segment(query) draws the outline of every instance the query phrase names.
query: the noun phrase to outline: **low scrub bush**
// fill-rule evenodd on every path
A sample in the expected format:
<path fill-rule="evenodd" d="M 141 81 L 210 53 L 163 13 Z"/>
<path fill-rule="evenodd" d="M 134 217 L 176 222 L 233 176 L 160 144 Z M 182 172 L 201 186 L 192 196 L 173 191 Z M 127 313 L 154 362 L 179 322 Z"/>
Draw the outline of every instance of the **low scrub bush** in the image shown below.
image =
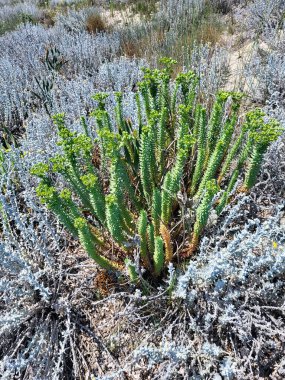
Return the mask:
<path fill-rule="evenodd" d="M 22 14 L 17 14 L 6 20 L 0 21 L 0 35 L 4 34 L 8 32 L 12 31 L 17 28 L 20 24 L 25 23 L 35 23 L 36 21 L 34 17 L 32 15 L 24 13 L 20 13 Z"/>
<path fill-rule="evenodd" d="M 148 18 L 149 18 L 153 15 L 152 14 L 156 12 L 156 7 L 157 1 L 155 0 L 145 0 L 143 1 L 137 1 L 132 4 L 131 8 L 134 13 L 139 13 L 139 14 Z"/>
<path fill-rule="evenodd" d="M 108 28 L 105 21 L 103 19 L 101 15 L 97 13 L 92 13 L 87 17 L 86 24 L 86 28 L 89 33 L 94 33 L 103 32 L 107 30 Z"/>
<path fill-rule="evenodd" d="M 159 56 L 171 56 L 175 58 L 182 67 L 185 63 L 185 60 L 191 56 L 191 52 L 196 43 L 207 43 L 216 44 L 221 38 L 224 28 L 224 24 L 217 13 L 218 12 L 211 2 L 192 0 L 181 0 L 177 1 L 167 0 L 168 1 L 159 2 L 155 5 L 143 24 L 138 23 L 127 27 L 121 32 L 121 45 L 122 53 L 130 57 L 145 57 L 151 62 Z"/>
<path fill-rule="evenodd" d="M 93 112 L 97 128 L 97 137 L 94 142 L 89 135 L 83 118 L 82 123 L 86 132 L 82 134 L 71 132 L 65 125 L 64 114 L 54 115 L 54 121 L 58 129 L 59 143 L 63 151 L 44 163 L 38 163 L 30 171 L 41 179 L 36 191 L 43 203 L 56 214 L 61 222 L 81 243 L 90 256 L 104 269 L 123 271 L 125 263 L 132 281 L 137 282 L 141 274 L 139 263 L 147 270 L 148 278 L 158 279 L 169 264 L 179 257 L 190 258 L 197 248 L 200 236 L 207 224 L 211 211 L 220 214 L 235 190 L 247 191 L 255 184 L 267 147 L 280 136 L 281 130 L 276 120 L 265 118 L 265 114 L 259 109 L 248 112 L 243 123 L 239 124 L 239 111 L 244 94 L 232 92 L 219 92 L 211 109 L 206 109 L 198 95 L 198 78 L 193 71 L 178 74 L 175 80 L 171 80 L 173 60 L 164 58 L 165 69 L 144 69 L 144 77 L 135 96 L 137 105 L 137 125 L 124 118 L 122 93 L 115 93 L 116 103 L 114 110 L 116 125 L 112 125 L 112 116 L 106 109 L 107 94 L 99 93 L 94 96 L 98 106 Z M 62 176 L 67 187 L 59 186 L 58 173 Z"/>

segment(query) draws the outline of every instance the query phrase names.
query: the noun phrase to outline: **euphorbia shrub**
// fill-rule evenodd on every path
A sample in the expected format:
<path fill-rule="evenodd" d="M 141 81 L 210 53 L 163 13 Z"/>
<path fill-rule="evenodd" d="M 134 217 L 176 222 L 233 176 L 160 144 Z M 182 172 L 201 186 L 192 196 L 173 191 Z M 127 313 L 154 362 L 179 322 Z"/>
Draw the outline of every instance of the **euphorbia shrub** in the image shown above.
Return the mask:
<path fill-rule="evenodd" d="M 137 109 L 137 126 L 123 116 L 123 98 L 121 93 L 116 93 L 116 125 L 112 125 L 105 103 L 107 94 L 98 94 L 94 96 L 98 106 L 93 112 L 96 123 L 98 137 L 93 141 L 87 133 L 81 134 L 72 132 L 66 127 L 63 113 L 53 117 L 58 129 L 59 141 L 63 151 L 48 162 L 35 165 L 31 172 L 41 178 L 37 193 L 43 203 L 55 213 L 63 224 L 81 243 L 90 256 L 104 269 L 123 270 L 126 262 L 132 280 L 138 279 L 133 257 L 139 252 L 141 265 L 147 270 L 149 276 L 159 277 L 169 262 L 174 262 L 182 251 L 184 259 L 190 257 L 196 249 L 212 209 L 221 214 L 239 178 L 244 178 L 243 190 L 247 191 L 255 184 L 264 154 L 271 142 L 277 139 L 281 132 L 276 120 L 264 120 L 265 114 L 259 109 L 248 112 L 242 125 L 239 121 L 239 112 L 243 94 L 231 92 L 219 92 L 216 96 L 212 109 L 206 109 L 197 95 L 198 78 L 193 72 L 181 73 L 171 81 L 173 60 L 163 59 L 167 68 L 160 70 L 145 69 L 143 82 L 139 83 L 136 95 Z M 54 184 L 53 173 L 61 173 L 67 188 L 59 191 Z M 181 196 L 185 199 L 193 217 L 185 218 Z"/>

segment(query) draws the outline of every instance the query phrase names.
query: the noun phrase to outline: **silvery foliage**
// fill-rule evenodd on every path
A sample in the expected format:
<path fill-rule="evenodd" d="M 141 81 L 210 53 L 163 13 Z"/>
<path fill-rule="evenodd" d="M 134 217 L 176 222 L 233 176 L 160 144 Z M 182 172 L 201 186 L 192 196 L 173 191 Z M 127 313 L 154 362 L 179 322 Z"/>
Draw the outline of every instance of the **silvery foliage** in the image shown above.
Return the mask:
<path fill-rule="evenodd" d="M 82 0 L 49 0 L 50 6 L 65 5 L 76 5 L 78 3 L 82 2 Z"/>
<path fill-rule="evenodd" d="M 285 23 L 282 28 L 278 30 L 273 29 L 265 34 L 263 37 L 264 43 L 257 47 L 254 52 L 251 60 L 245 68 L 245 75 L 246 75 L 253 80 L 249 80 L 251 93 L 258 101 L 266 104 L 266 111 L 284 123 L 285 121 L 285 59 L 284 55 L 285 49 L 284 39 L 285 27 Z"/>
<path fill-rule="evenodd" d="M 95 89 L 114 90 L 126 91 L 134 88 L 136 83 L 141 77 L 140 67 L 147 64 L 142 60 L 129 60 L 123 57 L 119 58 L 121 39 L 124 32 L 119 29 L 109 33 L 102 33 L 95 35 L 87 33 L 84 24 L 87 16 L 93 9 L 88 8 L 77 12 L 70 10 L 64 15 L 59 14 L 53 27 L 47 28 L 41 25 L 22 25 L 15 31 L 0 38 L 1 47 L 0 70 L 1 68 L 0 121 L 12 131 L 29 122 L 32 116 L 48 112 L 50 114 L 60 111 L 68 112 L 71 110 L 80 108 L 82 114 L 88 113 L 85 103 Z M 205 46 L 201 48 L 195 48 L 191 62 L 187 51 L 183 59 L 186 66 L 193 65 L 197 71 L 207 73 L 201 76 L 202 87 L 208 87 L 212 93 L 219 87 L 226 72 L 226 51 L 219 48 L 212 54 L 210 47 Z M 56 48 L 60 51 L 64 63 L 59 73 L 50 72 L 44 61 L 46 49 Z M 191 9 L 201 9 L 201 2 L 194 1 L 190 3 L 181 1 L 176 8 L 177 16 L 191 4 Z M 171 32 L 167 38 L 170 45 L 178 36 L 178 25 L 171 25 Z M 68 94 L 68 90 L 74 92 L 79 90 L 85 96 L 79 96 L 83 105 L 79 105 L 79 99 L 70 99 L 73 95 Z M 52 89 L 43 91 L 40 86 L 45 79 Z M 162 22 L 166 16 L 158 13 L 157 18 L 158 22 Z M 171 1 L 161 7 L 167 6 L 170 10 L 175 7 Z M 72 105 L 67 103 L 67 99 L 75 101 Z M 173 16 L 169 10 L 169 18 Z M 154 47 L 156 54 L 158 47 Z M 188 17 L 194 17 L 187 13 Z"/>
<path fill-rule="evenodd" d="M 134 25 L 121 31 L 122 36 L 122 40 L 126 39 L 139 45 L 141 40 L 145 36 L 150 39 L 147 49 L 154 52 L 148 59 L 152 60 L 151 64 L 157 65 L 157 50 L 163 56 L 169 56 L 176 57 L 186 70 L 192 69 L 196 71 L 200 77 L 200 82 L 201 90 L 205 93 L 214 94 L 224 83 L 228 73 L 228 52 L 225 48 L 219 47 L 214 47 L 209 44 L 189 46 L 189 40 L 185 40 L 185 36 L 189 34 L 189 29 L 195 20 L 196 21 L 206 5 L 206 1 L 188 0 L 182 0 L 176 1 L 168 0 L 158 2 L 158 10 L 150 21 L 146 22 L 142 25 Z M 166 31 L 168 26 L 168 32 L 165 32 L 163 41 L 157 37 L 157 31 L 163 30 Z M 178 41 L 185 42 L 182 47 L 177 48 Z"/>
<path fill-rule="evenodd" d="M 90 96 L 97 90 L 126 90 L 132 88 L 141 77 L 141 73 L 139 69 L 146 62 L 122 58 L 117 58 L 120 41 L 118 32 L 91 35 L 83 28 L 76 30 L 67 27 L 63 20 L 65 18 L 68 25 L 73 15 L 88 14 L 92 10 L 88 9 L 77 13 L 71 11 L 64 16 L 60 16 L 56 22 L 54 27 L 47 29 L 43 26 L 26 24 L 20 27 L 15 31 L 0 38 L 2 51 L 0 62 L 1 76 L 0 80 L 1 92 L 0 121 L 13 130 L 17 128 L 32 117 L 36 117 L 35 112 L 41 115 L 47 111 L 40 106 L 45 104 L 50 114 L 57 112 L 67 112 L 77 110 L 76 117 L 89 113 L 85 103 L 90 103 Z M 49 71 L 44 61 L 46 49 L 55 47 L 59 50 L 64 61 L 60 74 Z M 44 94 L 39 87 L 43 80 L 48 80 L 53 88 Z M 40 96 L 40 100 L 34 96 L 35 92 Z M 79 25 L 78 20 L 73 23 Z M 74 116 L 74 111 L 70 116 Z"/>
<path fill-rule="evenodd" d="M 131 25 L 129 28 L 125 28 L 121 31 L 123 39 L 130 41 L 134 44 L 139 44 L 144 39 L 148 39 L 149 43 L 147 47 L 150 52 L 154 54 L 149 57 L 155 64 L 157 59 L 157 52 L 159 51 L 162 56 L 177 56 L 177 44 L 184 40 L 186 50 L 189 41 L 185 40 L 184 37 L 187 36 L 188 30 L 196 19 L 197 19 L 204 8 L 205 4 L 205 0 L 177 0 L 179 1 L 168 0 L 158 2 L 157 11 L 150 20 L 143 23 Z M 159 38 L 158 38 L 160 30 L 167 31 L 164 35 L 163 41 Z M 180 57 L 184 65 L 183 59 L 184 57 Z M 187 54 L 189 53 L 188 49 Z"/>
<path fill-rule="evenodd" d="M 71 10 L 70 9 L 66 15 L 65 15 L 61 13 L 57 14 L 56 19 L 57 24 L 62 26 L 66 31 L 71 32 L 75 32 L 79 33 L 86 30 L 86 14 L 85 10 L 78 12 Z"/>
<path fill-rule="evenodd" d="M 51 220 L 46 211 L 38 205 L 32 184 L 27 173 L 26 164 L 30 166 L 29 161 L 25 162 L 17 151 L 11 151 L 0 165 L 0 212 L 1 216 L 0 229 L 1 238 L 0 247 L 0 259 L 1 263 L 0 280 L 1 297 L 0 302 L 2 312 L 0 318 L 0 349 L 1 353 L 0 368 L 1 378 L 7 380 L 29 372 L 32 379 L 49 378 L 59 379 L 63 370 L 65 352 L 73 331 L 70 321 L 69 309 L 64 306 L 64 299 L 55 299 L 56 289 L 60 283 L 63 274 L 62 261 L 57 255 L 64 255 L 64 234 Z M 61 316 L 56 312 L 60 302 L 63 303 Z"/>
<path fill-rule="evenodd" d="M 198 75 L 200 79 L 199 85 L 201 91 L 205 97 L 213 96 L 220 88 L 222 88 L 229 74 L 229 55 L 226 49 L 218 46 L 213 48 L 208 44 L 203 45 L 195 45 L 193 49 L 187 65 L 188 68 L 192 68 Z"/>
<path fill-rule="evenodd" d="M 26 24 L 13 32 L 0 38 L 1 48 L 0 68 L 1 72 L 0 83 L 1 87 L 0 100 L 0 120 L 11 129 L 15 126 L 19 126 L 37 107 L 38 101 L 32 93 L 41 94 L 36 78 L 41 82 L 48 79 L 53 84 L 54 73 L 50 73 L 44 63 L 45 49 L 51 47 L 57 47 L 66 63 L 63 65 L 61 80 L 69 87 L 68 81 L 80 82 L 84 79 L 90 83 L 89 88 L 95 82 L 100 65 L 114 59 L 117 54 L 119 46 L 118 34 L 102 34 L 94 36 L 86 32 L 69 34 L 58 25 L 50 29 L 46 29 L 42 26 Z M 124 67 L 119 73 L 124 77 Z M 115 83 L 118 80 L 114 78 Z"/>
<path fill-rule="evenodd" d="M 86 31 L 86 22 L 89 16 L 93 14 L 97 14 L 102 15 L 104 11 L 102 7 L 97 6 L 94 6 L 90 7 L 86 7 L 77 11 L 73 10 L 71 7 L 66 14 L 58 13 L 56 16 L 56 23 L 57 23 L 66 29 L 67 31 L 72 32 L 79 32 Z"/>
<path fill-rule="evenodd" d="M 284 97 L 285 83 L 285 76 L 284 72 L 285 64 L 285 60 L 284 56 L 281 52 L 277 51 L 264 51 L 259 50 L 255 54 L 254 58 L 250 63 L 249 69 L 252 70 L 252 75 L 257 79 L 255 87 L 257 97 L 261 100 L 270 100 L 271 97 L 277 97 L 277 103 L 282 102 L 282 98 Z M 280 98 L 278 101 L 278 96 Z"/>
<path fill-rule="evenodd" d="M 163 313 L 154 315 L 154 320 L 161 321 L 150 328 L 146 337 L 133 352 L 129 354 L 115 372 L 106 373 L 100 380 L 121 379 L 122 374 L 127 374 L 131 377 L 145 378 L 147 375 L 157 379 L 173 379 L 178 374 L 180 379 L 231 379 L 248 380 L 264 378 L 282 379 L 285 373 L 283 353 L 285 330 L 285 300 L 284 296 L 285 284 L 284 280 L 285 270 L 285 231 L 284 202 L 276 207 L 274 216 L 263 222 L 258 218 L 251 219 L 248 211 L 247 223 L 243 226 L 239 225 L 240 218 L 246 218 L 244 211 L 251 202 L 250 197 L 242 195 L 235 206 L 229 210 L 222 224 L 213 236 L 203 239 L 199 254 L 188 266 L 185 272 L 179 276 L 173 295 L 172 307 L 168 309 L 163 300 L 158 298 L 155 302 L 160 303 Z M 133 315 L 139 315 L 140 305 L 133 310 Z"/>
<path fill-rule="evenodd" d="M 31 16 L 36 19 L 40 17 L 41 16 L 41 12 L 36 5 L 30 2 L 19 3 L 17 4 L 11 5 L 11 2 L 8 3 L 1 6 L 0 19 L 0 23 L 2 22 L 9 21 L 9 19 L 14 18 L 18 16 L 24 15 L 28 15 Z"/>
<path fill-rule="evenodd" d="M 38 26 L 27 25 L 21 27 L 16 31 L 7 34 L 7 35 L 0 37 L 1 51 L 0 64 L 1 74 L 0 81 L 1 85 L 0 102 L 0 120 L 6 125 L 11 128 L 23 120 L 30 108 L 31 98 L 32 83 L 35 76 L 46 75 L 44 68 L 40 63 L 39 59 L 44 53 L 44 49 L 48 39 L 48 35 L 42 27 Z"/>
<path fill-rule="evenodd" d="M 50 104 L 49 105 L 49 114 L 64 113 L 66 117 L 66 125 L 72 130 L 81 133 L 83 132 L 81 117 L 84 117 L 91 136 L 96 137 L 96 124 L 94 119 L 91 115 L 91 111 L 96 107 L 96 103 L 91 97 L 99 91 L 107 91 L 109 96 L 106 102 L 106 107 L 109 112 L 112 124 L 115 128 L 116 123 L 114 110 L 115 104 L 115 100 L 114 91 L 121 91 L 123 94 L 123 105 L 124 116 L 130 119 L 135 126 L 138 127 L 137 112 L 137 107 L 135 99 L 135 95 L 132 90 L 142 75 L 141 66 L 146 64 L 141 60 L 137 61 L 128 59 L 123 57 L 112 62 L 101 65 L 98 72 L 93 81 L 79 75 L 66 81 L 61 74 L 55 75 L 53 79 L 53 87 L 49 95 Z M 25 122 L 25 135 L 21 142 L 23 151 L 34 157 L 36 161 L 45 160 L 53 155 L 58 149 L 56 144 L 57 140 L 57 132 L 50 117 L 44 108 L 40 107 L 36 112 L 32 112 L 27 118 Z"/>
<path fill-rule="evenodd" d="M 250 35 L 252 37 L 257 35 L 258 36 L 267 32 L 272 29 L 278 29 L 282 24 L 284 20 L 285 4 L 283 0 L 253 0 L 255 1 L 250 1 L 248 5 L 240 10 L 240 12 L 237 17 L 242 23 Z"/>
<path fill-rule="evenodd" d="M 181 21 L 181 17 L 188 20 L 192 20 L 196 17 L 203 11 L 205 4 L 205 0 L 199 1 L 201 0 L 181 0 L 177 1 L 171 0 L 160 1 L 160 7 L 159 12 L 157 16 L 163 18 L 169 22 L 176 24 L 176 29 Z"/>
<path fill-rule="evenodd" d="M 120 57 L 110 62 L 104 63 L 99 67 L 98 73 L 95 78 L 96 82 L 96 88 L 107 91 L 119 91 L 123 92 L 127 89 L 134 89 L 136 85 L 142 78 L 143 74 L 141 70 L 142 67 L 147 67 L 148 65 L 147 61 L 142 59 L 133 59 L 131 60 L 124 57 Z"/>

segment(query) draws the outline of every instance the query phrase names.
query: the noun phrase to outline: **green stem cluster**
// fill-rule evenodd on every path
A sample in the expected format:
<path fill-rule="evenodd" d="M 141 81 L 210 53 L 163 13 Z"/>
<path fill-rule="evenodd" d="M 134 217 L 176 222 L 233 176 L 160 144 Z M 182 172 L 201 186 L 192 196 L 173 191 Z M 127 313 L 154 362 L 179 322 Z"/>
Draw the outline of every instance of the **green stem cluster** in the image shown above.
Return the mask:
<path fill-rule="evenodd" d="M 135 95 L 137 114 L 137 124 L 124 117 L 123 93 L 115 93 L 115 125 L 111 124 L 112 119 L 106 109 L 107 94 L 97 94 L 93 97 L 98 106 L 92 113 L 96 123 L 97 139 L 93 142 L 88 133 L 87 121 L 82 118 L 83 134 L 71 132 L 66 126 L 63 114 L 55 115 L 54 121 L 58 129 L 59 143 L 62 151 L 48 162 L 35 165 L 30 172 L 41 179 L 36 194 L 56 214 L 60 221 L 80 242 L 89 255 L 102 267 L 109 270 L 121 270 L 125 261 L 131 281 L 136 282 L 141 278 L 134 262 L 134 252 L 139 252 L 142 265 L 146 268 L 149 276 L 160 277 L 168 263 L 174 260 L 179 252 L 174 250 L 188 240 L 187 257 L 197 249 L 200 236 L 207 224 L 210 213 L 214 208 L 219 215 L 229 201 L 230 196 L 240 178 L 244 175 L 244 189 L 248 190 L 255 184 L 267 147 L 282 133 L 276 120 L 265 121 L 263 112 L 259 109 L 249 112 L 243 125 L 238 123 L 238 114 L 243 95 L 238 93 L 219 92 L 210 111 L 198 99 L 198 77 L 192 72 L 179 74 L 171 85 L 174 60 L 164 59 L 165 68 L 161 70 L 144 69 L 144 79 L 138 85 L 139 90 Z M 186 232 L 189 239 L 182 239 L 181 227 L 186 225 L 183 220 L 185 202 L 181 202 L 181 197 L 192 201 L 195 220 Z M 60 175 L 68 187 L 62 191 L 57 190 L 54 173 Z M 97 164 L 93 165 L 94 144 L 99 150 Z"/>

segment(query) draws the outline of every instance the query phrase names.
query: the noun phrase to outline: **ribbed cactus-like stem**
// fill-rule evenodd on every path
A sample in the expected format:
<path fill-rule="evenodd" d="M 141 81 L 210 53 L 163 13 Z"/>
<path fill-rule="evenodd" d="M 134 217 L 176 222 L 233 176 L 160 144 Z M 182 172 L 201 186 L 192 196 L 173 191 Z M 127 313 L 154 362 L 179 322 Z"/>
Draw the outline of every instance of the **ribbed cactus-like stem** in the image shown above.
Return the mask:
<path fill-rule="evenodd" d="M 266 147 L 263 147 L 255 146 L 252 154 L 250 160 L 249 166 L 246 172 L 244 183 L 245 189 L 248 190 L 252 188 L 255 184 L 259 173 L 261 168 L 263 157 L 266 151 Z"/>
<path fill-rule="evenodd" d="M 193 108 L 194 101 L 196 97 L 196 88 L 198 84 L 198 79 L 194 72 L 189 71 L 188 73 L 181 73 L 177 76 L 176 81 L 181 86 L 181 90 L 184 98 L 184 104 L 189 107 Z"/>
<path fill-rule="evenodd" d="M 244 138 L 244 132 L 242 131 L 233 145 L 229 151 L 223 164 L 218 179 L 218 180 L 219 185 L 226 174 L 229 169 L 241 146 Z"/>
<path fill-rule="evenodd" d="M 201 181 L 197 192 L 196 195 L 199 198 L 203 192 L 204 189 L 208 181 L 212 179 L 215 175 L 222 161 L 224 154 L 225 146 L 225 142 L 221 141 L 217 143 L 215 150 L 207 166 L 207 168 Z"/>
<path fill-rule="evenodd" d="M 151 255 L 155 254 L 154 253 L 155 245 L 155 230 L 153 225 L 152 223 L 148 225 L 147 229 L 147 233 L 148 249 Z"/>
<path fill-rule="evenodd" d="M 216 211 L 218 215 L 222 212 L 228 201 L 230 193 L 231 193 L 237 181 L 239 174 L 239 170 L 237 169 L 236 168 L 232 174 L 230 181 L 226 190 L 224 191 L 222 196 L 217 207 L 216 206 Z"/>
<path fill-rule="evenodd" d="M 197 158 L 194 172 L 191 185 L 191 195 L 195 194 L 196 189 L 202 175 L 203 168 L 206 152 L 206 110 L 203 108 L 201 108 L 199 116 L 199 124 L 197 148 Z"/>
<path fill-rule="evenodd" d="M 139 132 L 141 131 L 143 123 L 142 111 L 141 106 L 141 102 L 139 93 L 136 93 L 135 97 L 137 109 L 138 123 L 139 128 Z"/>
<path fill-rule="evenodd" d="M 184 168 L 187 158 L 187 150 L 185 149 L 181 149 L 177 154 L 177 158 L 174 166 L 171 171 L 171 182 L 169 190 L 170 190 L 172 197 L 172 198 L 176 198 L 176 193 L 180 190 L 182 178 L 183 176 Z"/>
<path fill-rule="evenodd" d="M 139 203 L 136 196 L 135 197 L 135 192 L 128 174 L 124 162 L 119 158 L 115 158 L 117 159 L 113 159 L 110 168 L 110 183 L 109 187 L 110 189 L 110 193 L 114 195 L 118 200 L 121 205 L 125 203 L 125 199 L 126 195 L 130 198 L 136 208 L 139 208 Z"/>
<path fill-rule="evenodd" d="M 157 141 L 156 145 L 157 157 L 159 172 L 162 173 L 164 166 L 163 156 L 164 154 L 166 136 L 167 132 L 166 131 L 166 124 L 168 112 L 166 107 L 163 107 L 161 111 L 160 119 L 158 124 Z"/>
<path fill-rule="evenodd" d="M 85 135 L 89 137 L 90 137 L 88 129 L 88 125 L 87 124 L 86 119 L 83 115 L 80 119 L 82 127 L 83 127 Z"/>
<path fill-rule="evenodd" d="M 253 150 L 251 154 L 250 162 L 247 170 L 245 178 L 244 185 L 245 190 L 248 190 L 253 187 L 256 182 L 261 166 L 263 158 L 270 144 L 278 139 L 282 132 L 280 125 L 277 121 L 273 119 L 269 119 L 266 123 L 264 119 L 265 114 L 261 110 L 257 109 L 257 110 L 247 113 L 247 121 L 249 133 L 249 141 L 252 141 L 253 146 Z"/>
<path fill-rule="evenodd" d="M 171 114 L 173 118 L 176 112 L 177 102 L 177 96 L 180 84 L 176 82 L 175 85 L 172 95 L 171 100 Z"/>
<path fill-rule="evenodd" d="M 112 236 L 119 244 L 123 244 L 124 241 L 126 241 L 126 236 L 125 236 L 123 219 L 122 217 L 120 208 L 116 199 L 113 195 L 109 195 L 107 196 L 106 197 L 106 217 L 107 225 L 108 229 Z"/>
<path fill-rule="evenodd" d="M 114 262 L 102 256 L 98 253 L 94 244 L 94 241 L 92 233 L 88 225 L 87 221 L 83 218 L 76 218 L 74 224 L 78 231 L 78 234 L 81 245 L 82 245 L 88 254 L 98 265 L 107 270 L 115 270 L 119 269 L 119 265 Z"/>
<path fill-rule="evenodd" d="M 103 194 L 102 189 L 99 183 L 98 177 L 91 173 L 88 174 L 81 177 L 82 182 L 86 187 L 89 191 L 89 196 L 90 202 L 93 208 L 93 213 L 94 211 L 95 215 L 101 223 L 103 225 L 105 225 L 106 221 L 105 208 L 105 199 Z"/>
<path fill-rule="evenodd" d="M 145 68 L 142 82 L 138 84 L 138 90 L 135 97 L 137 107 L 132 119 L 137 120 L 138 125 L 124 117 L 123 93 L 115 93 L 116 103 L 114 110 L 115 125 L 110 124 L 113 119 L 106 106 L 108 94 L 100 93 L 93 96 L 98 108 L 91 114 L 95 117 L 97 129 L 95 148 L 84 118 L 82 122 L 85 133 L 79 134 L 68 129 L 65 125 L 64 114 L 53 117 L 57 128 L 62 155 L 58 155 L 48 162 L 35 165 L 31 172 L 42 180 L 37 193 L 70 232 L 79 238 L 84 248 L 102 267 L 113 270 L 121 267 L 104 256 L 112 247 L 112 255 L 122 263 L 126 256 L 136 255 L 138 243 L 140 247 L 141 262 L 150 276 L 160 277 L 167 263 L 174 261 L 173 247 L 180 247 L 189 243 L 188 257 L 196 250 L 213 206 L 219 215 L 230 199 L 239 178 L 246 171 L 243 190 L 248 190 L 254 185 L 265 153 L 270 143 L 276 140 L 281 133 L 276 121 L 264 117 L 264 112 L 259 109 L 248 112 L 241 128 L 237 127 L 240 104 L 243 95 L 238 93 L 218 92 L 213 108 L 205 110 L 201 92 L 197 90 L 198 77 L 192 72 L 182 73 L 171 83 L 173 59 L 165 58 L 161 61 L 165 66 L 163 70 Z M 144 286 L 143 271 L 131 261 L 127 261 L 127 269 L 132 282 Z M 56 177 L 53 173 L 59 173 L 68 187 L 59 193 L 53 186 Z M 213 198 L 218 189 L 216 182 L 221 186 L 221 197 L 213 204 Z M 193 231 L 189 242 L 182 228 Z M 196 215 L 195 223 L 191 223 L 194 211 Z"/>
<path fill-rule="evenodd" d="M 63 205 L 63 203 L 60 198 L 55 188 L 49 185 L 43 181 L 37 186 L 36 192 L 42 202 L 43 203 L 56 214 L 62 224 L 71 232 L 73 236 L 77 237 L 78 235 L 76 228 L 74 226 L 73 219 L 68 213 Z"/>
<path fill-rule="evenodd" d="M 141 92 L 144 103 L 147 121 L 149 122 L 151 117 L 151 112 L 154 108 L 153 101 L 152 97 L 150 93 L 149 87 L 148 87 L 146 82 L 142 82 L 140 85 Z"/>
<path fill-rule="evenodd" d="M 60 202 L 56 201 L 54 203 L 49 206 L 49 207 L 57 216 L 62 224 L 71 232 L 74 237 L 78 236 L 76 229 L 74 227 L 73 220 L 70 216 L 65 210 Z"/>
<path fill-rule="evenodd" d="M 196 250 L 200 235 L 202 231 L 205 227 L 207 223 L 211 208 L 212 204 L 212 200 L 218 189 L 217 185 L 215 184 L 215 180 L 210 180 L 206 185 L 205 192 L 203 197 L 196 211 L 196 220 L 194 226 L 192 238 L 190 246 L 188 252 L 188 256 L 192 255 L 192 253 Z"/>
<path fill-rule="evenodd" d="M 105 128 L 109 130 L 110 131 L 112 131 L 111 123 L 109 114 L 108 113 L 106 110 L 102 110 L 98 109 L 92 113 L 92 116 L 94 116 L 98 130 L 101 130 Z"/>
<path fill-rule="evenodd" d="M 170 108 L 171 100 L 169 88 L 169 78 L 167 75 L 163 75 L 163 77 L 162 82 L 160 86 L 159 93 L 158 107 L 159 109 L 166 108 L 166 107 Z"/>
<path fill-rule="evenodd" d="M 163 268 L 164 264 L 164 246 L 162 238 L 160 236 L 156 236 L 158 237 L 155 237 L 155 248 L 153 257 L 154 265 L 154 270 L 156 275 L 159 276 Z"/>
<path fill-rule="evenodd" d="M 199 129 L 200 122 L 200 118 L 202 110 L 202 106 L 199 104 L 198 104 L 195 110 L 194 119 L 193 136 L 196 143 L 198 143 Z M 192 150 L 192 157 L 194 153 Z"/>
<path fill-rule="evenodd" d="M 192 128 L 191 111 L 189 107 L 184 106 L 180 106 L 179 109 L 179 125 L 177 133 L 177 154 L 178 154 L 183 150 L 188 150 L 192 144 L 194 147 L 196 140 L 193 134 Z M 188 153 L 187 156 L 188 158 Z"/>
<path fill-rule="evenodd" d="M 75 219 L 81 216 L 79 209 L 75 203 L 72 199 L 71 192 L 69 189 L 65 188 L 59 193 L 59 197 L 61 201 L 62 205 L 62 207 L 66 207 L 65 208 L 72 219 Z"/>
<path fill-rule="evenodd" d="M 58 154 L 50 160 L 53 165 L 53 171 L 56 172 L 61 173 L 67 181 L 71 186 L 76 194 L 87 209 L 92 210 L 92 206 L 89 199 L 88 193 L 81 180 L 79 176 L 80 176 L 79 172 L 75 166 L 75 162 L 71 164 L 69 160 L 64 156 Z"/>
<path fill-rule="evenodd" d="M 139 280 L 139 277 L 136 268 L 135 264 L 129 259 L 126 259 L 125 262 L 126 267 L 128 274 L 129 277 L 132 283 L 136 284 Z"/>
<path fill-rule="evenodd" d="M 160 223 L 161 213 L 161 194 L 159 190 L 158 189 L 154 189 L 152 199 L 152 207 L 151 212 L 152 220 L 154 228 L 154 232 L 157 237 L 159 234 Z"/>
<path fill-rule="evenodd" d="M 171 212 L 172 199 L 171 188 L 171 180 L 172 180 L 170 171 L 168 172 L 165 177 L 162 187 L 161 206 L 161 218 L 164 224 L 166 225 L 168 224 Z"/>
<path fill-rule="evenodd" d="M 206 157 L 206 161 L 208 160 L 214 150 L 217 141 L 220 133 L 221 131 L 221 126 L 223 110 L 222 103 L 220 98 L 218 98 L 214 104 L 211 114 L 207 129 L 207 142 Z"/>
<path fill-rule="evenodd" d="M 148 222 L 147 218 L 147 214 L 145 210 L 142 210 L 139 217 L 138 222 L 138 232 L 140 239 L 140 254 L 144 264 L 149 267 L 148 251 L 147 236 L 147 226 Z"/>
<path fill-rule="evenodd" d="M 122 95 L 122 93 L 118 92 L 116 93 L 115 94 L 116 102 L 115 111 L 116 121 L 118 128 L 119 131 L 124 131 L 125 129 L 123 114 Z"/>
<path fill-rule="evenodd" d="M 236 123 L 237 119 L 235 112 L 234 115 L 226 121 L 221 136 L 216 144 L 209 161 L 208 161 L 206 166 L 206 170 L 200 183 L 196 196 L 200 197 L 207 182 L 208 181 L 215 177 L 218 170 L 221 165 L 224 158 L 226 152 L 228 151 Z"/>
<path fill-rule="evenodd" d="M 156 156 L 156 148 L 157 140 L 156 135 L 157 133 L 156 122 L 151 128 L 148 135 L 148 171 L 150 176 L 151 186 L 152 190 L 156 185 L 156 181 L 158 174 L 158 168 Z"/>
<path fill-rule="evenodd" d="M 140 177 L 142 185 L 145 198 L 149 201 L 152 193 L 153 187 L 155 186 L 154 179 L 156 167 L 155 164 L 153 135 L 150 132 L 149 128 L 145 128 L 143 132 L 141 137 L 140 154 L 139 160 L 140 164 Z"/>
<path fill-rule="evenodd" d="M 80 173 L 77 168 L 73 167 L 72 167 L 68 173 L 67 173 L 70 183 L 73 187 L 76 193 L 77 194 L 78 194 L 80 198 L 82 203 L 90 210 L 92 210 L 92 206 L 89 199 L 88 192 L 85 187 L 80 178 Z"/>
<path fill-rule="evenodd" d="M 160 229 L 160 234 L 163 240 L 165 249 L 165 263 L 166 265 L 172 261 L 173 255 L 173 250 L 170 232 L 169 231 L 167 227 L 162 223 L 161 222 Z"/>
<path fill-rule="evenodd" d="M 196 97 L 197 93 L 196 89 L 199 81 L 195 73 L 191 81 L 191 85 L 189 86 L 190 90 L 189 90 L 186 103 L 188 107 L 194 108 L 194 104 Z"/>

